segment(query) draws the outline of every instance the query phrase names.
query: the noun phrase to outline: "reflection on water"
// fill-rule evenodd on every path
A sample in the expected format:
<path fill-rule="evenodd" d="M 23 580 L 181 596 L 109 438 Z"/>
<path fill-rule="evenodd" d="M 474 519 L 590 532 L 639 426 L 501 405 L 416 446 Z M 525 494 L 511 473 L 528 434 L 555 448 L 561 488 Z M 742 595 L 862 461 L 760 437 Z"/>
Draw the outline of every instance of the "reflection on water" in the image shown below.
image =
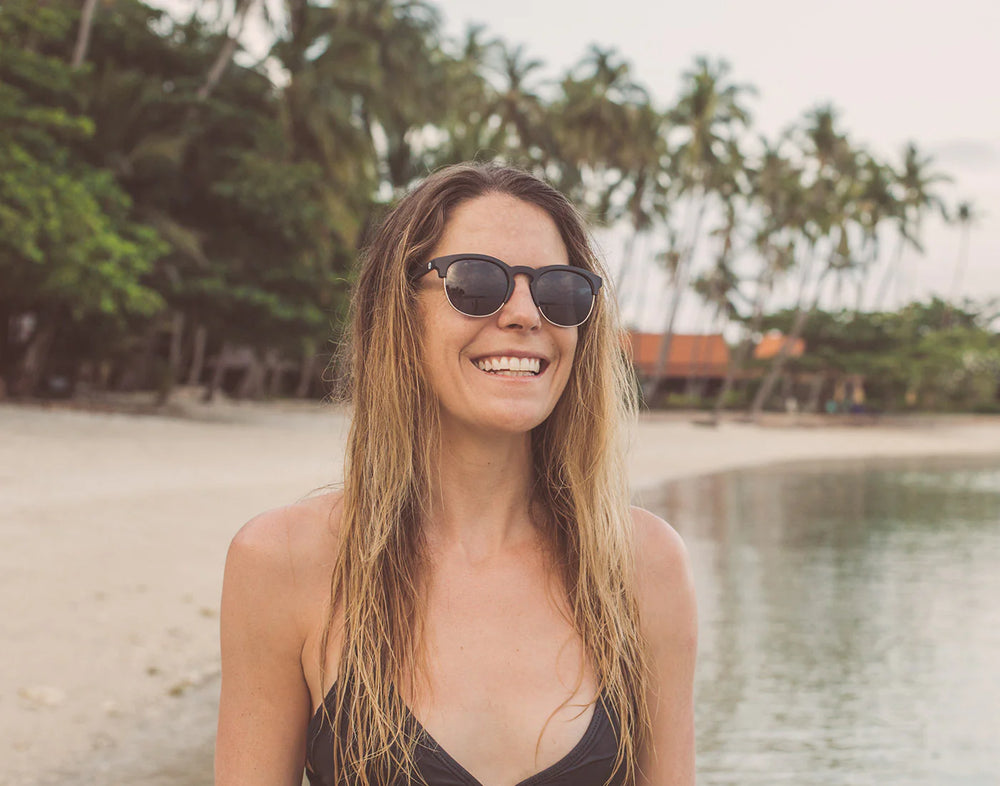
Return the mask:
<path fill-rule="evenodd" d="M 821 786 L 875 784 L 994 786 L 1000 783 L 1000 464 L 924 461 L 841 463 L 753 470 L 679 482 L 642 501 L 672 522 L 688 543 L 696 573 L 701 616 L 701 646 L 696 689 L 700 785 L 792 784 Z"/>

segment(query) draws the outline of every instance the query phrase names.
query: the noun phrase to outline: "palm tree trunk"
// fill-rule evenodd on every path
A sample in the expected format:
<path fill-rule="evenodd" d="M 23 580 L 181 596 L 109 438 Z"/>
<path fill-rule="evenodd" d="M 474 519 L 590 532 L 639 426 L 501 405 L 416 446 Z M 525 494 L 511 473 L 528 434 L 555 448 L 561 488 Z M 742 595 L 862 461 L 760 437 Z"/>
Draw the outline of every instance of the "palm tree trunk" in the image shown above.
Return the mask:
<path fill-rule="evenodd" d="M 947 329 L 951 326 L 954 314 L 955 304 L 958 298 L 964 276 L 968 247 L 968 238 L 969 228 L 967 224 L 961 230 L 959 253 L 951 285 L 949 298 L 945 308 L 943 320 L 943 327 Z"/>
<path fill-rule="evenodd" d="M 951 285 L 949 301 L 953 302 L 957 300 L 959 296 L 964 277 L 965 270 L 967 265 L 968 251 L 970 228 L 967 223 L 961 227 L 959 252 Z"/>
<path fill-rule="evenodd" d="M 864 298 L 867 291 L 870 279 L 874 271 L 878 260 L 879 252 L 879 242 L 876 232 L 868 243 L 869 251 L 865 262 L 860 271 L 856 287 L 854 313 L 856 315 L 862 311 L 864 304 Z"/>
<path fill-rule="evenodd" d="M 711 423 L 714 426 L 718 424 L 725 400 L 731 391 L 734 385 L 736 373 L 744 368 L 749 357 L 753 342 L 753 336 L 758 332 L 763 318 L 767 296 L 770 292 L 773 285 L 775 270 L 768 264 L 759 281 L 750 322 L 743 338 L 727 369 L 727 373 L 722 386 L 717 396 L 713 409 Z"/>
<path fill-rule="evenodd" d="M 156 402 L 158 406 L 163 406 L 168 402 L 180 373 L 183 330 L 185 318 L 182 312 L 177 311 L 172 315 L 171 326 L 171 334 L 167 362 L 163 377 L 159 383 Z"/>
<path fill-rule="evenodd" d="M 50 351 L 56 332 L 55 320 L 47 319 L 38 314 L 39 322 L 18 365 L 11 388 L 13 395 L 20 397 L 32 396 L 37 390 L 44 373 Z"/>
<path fill-rule="evenodd" d="M 81 67 L 86 57 L 88 51 L 96 8 L 98 0 L 84 0 L 77 37 L 71 61 L 71 68 L 76 69 Z"/>
<path fill-rule="evenodd" d="M 256 351 L 252 350 L 249 354 L 249 361 L 242 379 L 237 389 L 236 397 L 242 400 L 247 399 L 258 400 L 262 397 L 266 372 L 265 364 L 258 357 Z"/>
<path fill-rule="evenodd" d="M 282 376 L 281 374 L 282 366 L 281 358 L 277 351 L 272 349 L 267 352 L 265 356 L 264 365 L 266 385 L 262 382 L 261 387 L 262 391 L 266 390 L 266 395 L 268 399 L 276 398 L 280 395 Z"/>
<path fill-rule="evenodd" d="M 227 36 L 226 40 L 209 70 L 204 83 L 197 93 L 197 98 L 203 101 L 210 97 L 230 63 L 234 55 L 242 33 L 248 13 L 255 0 L 238 0 L 234 13 L 234 17 L 236 24 L 236 29 L 234 33 Z"/>
<path fill-rule="evenodd" d="M 821 372 L 815 375 L 811 381 L 811 385 L 808 399 L 803 409 L 804 411 L 814 413 L 819 411 L 819 406 L 820 396 L 825 380 L 825 375 Z"/>
<path fill-rule="evenodd" d="M 873 311 L 882 311 L 892 282 L 897 276 L 900 265 L 905 243 L 905 237 L 901 232 L 895 257 L 888 264 L 876 294 L 876 298 L 873 304 Z"/>
<path fill-rule="evenodd" d="M 684 255 L 683 259 L 678 265 L 675 288 L 671 298 L 668 318 L 653 374 L 643 387 L 643 394 L 647 401 L 651 400 L 665 375 L 672 341 L 675 321 L 678 313 L 682 295 L 687 287 L 689 277 L 700 233 L 700 229 L 707 205 L 707 199 L 703 197 L 695 222 L 689 246 Z"/>
<path fill-rule="evenodd" d="M 300 374 L 295 393 L 295 398 L 307 398 L 313 380 L 316 361 L 315 347 L 310 341 L 304 348 L 300 369 Z"/>
<path fill-rule="evenodd" d="M 751 418 L 755 419 L 759 416 L 772 393 L 777 382 L 783 371 L 792 347 L 800 337 L 810 317 L 818 307 L 824 283 L 831 268 L 827 268 L 820 276 L 812 303 L 807 307 L 800 304 L 795 316 L 791 330 L 786 337 L 773 361 L 767 376 L 756 394 L 751 406 Z"/>
<path fill-rule="evenodd" d="M 221 386 L 231 353 L 231 346 L 228 341 L 224 341 L 221 348 L 215 359 L 212 377 L 203 397 L 203 401 L 207 403 L 213 401 L 216 394 Z"/>
<path fill-rule="evenodd" d="M 624 307 L 624 285 L 634 261 L 634 252 L 636 241 L 638 234 L 638 230 L 632 230 L 626 239 L 622 253 L 622 261 L 614 281 L 614 290 L 619 302 L 620 306 Z"/>
<path fill-rule="evenodd" d="M 207 340 L 207 329 L 202 325 L 197 325 L 195 332 L 193 342 L 192 358 L 187 377 L 186 384 L 190 386 L 197 385 L 200 380 L 203 371 L 205 348 Z"/>
<path fill-rule="evenodd" d="M 709 338 L 716 326 L 719 315 L 717 314 L 709 318 L 709 324 L 704 328 L 705 332 L 696 338 L 693 345 L 691 375 L 686 382 L 685 395 L 688 400 L 702 397 L 707 379 L 707 371 Z"/>
<path fill-rule="evenodd" d="M 711 426 L 717 426 L 720 419 L 720 415 L 726 398 L 732 389 L 734 384 L 736 372 L 742 370 L 750 353 L 752 342 L 753 330 L 749 328 L 727 366 L 727 372 L 714 404 L 710 421 Z"/>

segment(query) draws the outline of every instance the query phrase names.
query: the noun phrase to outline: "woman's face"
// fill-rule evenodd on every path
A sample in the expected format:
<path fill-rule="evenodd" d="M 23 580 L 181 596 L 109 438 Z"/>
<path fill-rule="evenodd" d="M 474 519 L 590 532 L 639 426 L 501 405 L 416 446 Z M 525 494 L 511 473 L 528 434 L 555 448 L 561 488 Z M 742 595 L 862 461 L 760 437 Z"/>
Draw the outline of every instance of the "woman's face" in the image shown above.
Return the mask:
<path fill-rule="evenodd" d="M 553 326 L 541 316 L 531 297 L 526 276 L 517 276 L 511 298 L 494 316 L 473 318 L 459 313 L 448 303 L 439 274 L 432 271 L 420 278 L 418 300 L 421 323 L 424 372 L 438 399 L 445 433 L 456 427 L 487 433 L 526 433 L 545 420 L 552 411 L 567 384 L 576 348 L 578 329 Z M 538 267 L 569 263 L 568 254 L 556 225 L 544 209 L 507 195 L 488 194 L 460 204 L 454 209 L 431 258 L 458 253 L 479 253 L 499 258 L 511 266 Z M 538 374 L 513 374 L 500 370 L 484 370 L 493 366 L 510 366 L 509 358 L 538 360 Z"/>

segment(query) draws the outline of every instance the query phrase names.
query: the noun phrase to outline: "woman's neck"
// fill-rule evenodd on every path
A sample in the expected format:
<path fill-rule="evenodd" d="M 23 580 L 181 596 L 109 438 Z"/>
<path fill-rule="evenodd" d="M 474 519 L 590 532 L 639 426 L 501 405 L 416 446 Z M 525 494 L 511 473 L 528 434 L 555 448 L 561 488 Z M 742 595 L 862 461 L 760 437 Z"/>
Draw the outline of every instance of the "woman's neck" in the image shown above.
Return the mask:
<path fill-rule="evenodd" d="M 425 532 L 432 547 L 461 550 L 470 560 L 485 559 L 508 547 L 521 544 L 528 538 L 534 539 L 538 536 L 531 517 L 532 486 L 534 477 L 530 434 L 504 434 L 492 435 L 447 433 L 442 435 L 442 445 L 435 479 L 432 483 L 432 498 L 429 519 L 425 525 Z"/>

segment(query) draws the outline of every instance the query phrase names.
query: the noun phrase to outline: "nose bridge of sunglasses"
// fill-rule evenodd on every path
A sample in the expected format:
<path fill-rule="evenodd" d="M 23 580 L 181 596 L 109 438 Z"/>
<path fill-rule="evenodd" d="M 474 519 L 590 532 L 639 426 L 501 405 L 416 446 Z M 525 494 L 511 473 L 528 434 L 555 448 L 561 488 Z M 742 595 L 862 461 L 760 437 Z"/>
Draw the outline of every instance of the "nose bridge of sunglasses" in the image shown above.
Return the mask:
<path fill-rule="evenodd" d="M 537 303 L 534 290 L 534 285 L 535 279 L 533 275 L 524 271 L 513 272 L 510 276 L 510 293 L 504 305 L 509 307 L 512 302 L 515 306 L 524 303 L 529 304 L 532 308 L 537 309 Z"/>

